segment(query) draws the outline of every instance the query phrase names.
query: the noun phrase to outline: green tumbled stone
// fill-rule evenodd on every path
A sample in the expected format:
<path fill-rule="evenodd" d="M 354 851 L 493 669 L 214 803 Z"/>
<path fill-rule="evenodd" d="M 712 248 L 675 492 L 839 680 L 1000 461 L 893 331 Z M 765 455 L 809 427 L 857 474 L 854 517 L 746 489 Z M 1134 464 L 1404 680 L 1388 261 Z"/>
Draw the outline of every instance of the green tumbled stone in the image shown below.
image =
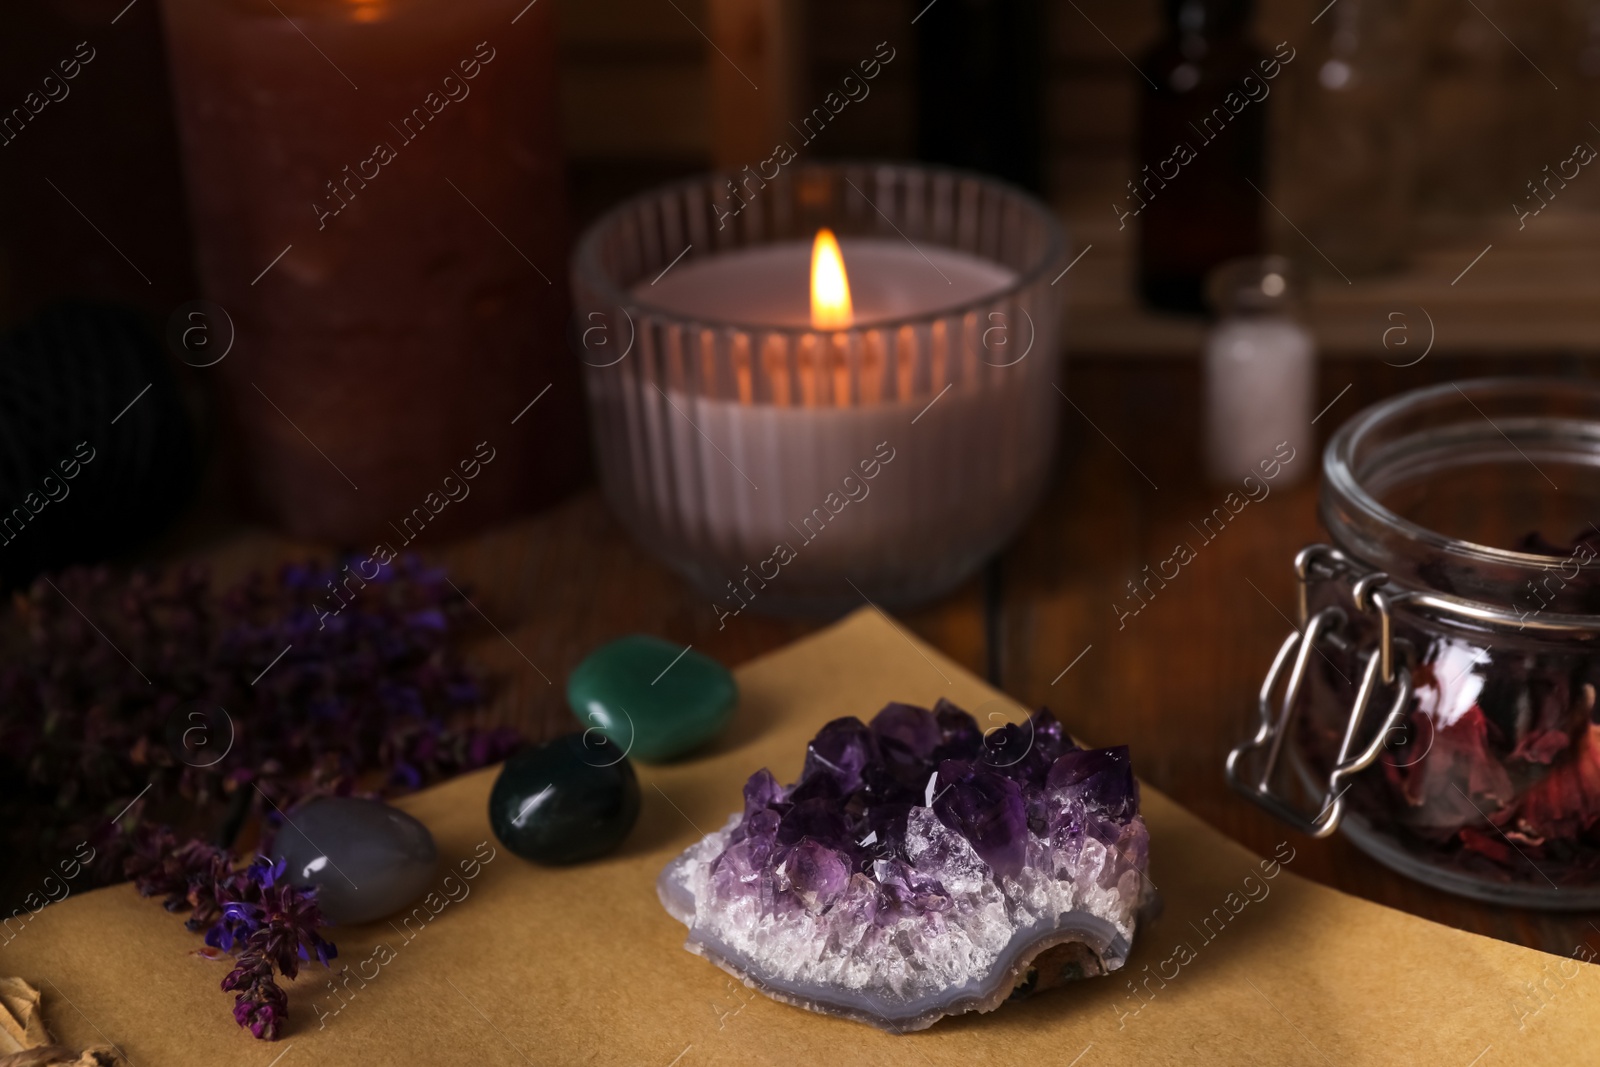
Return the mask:
<path fill-rule="evenodd" d="M 543 864 L 571 864 L 597 858 L 615 850 L 632 828 L 640 811 L 640 789 L 631 763 L 607 740 L 586 732 L 572 734 L 519 751 L 506 761 L 490 792 L 489 817 L 494 834 L 504 845 L 519 856 Z"/>
<path fill-rule="evenodd" d="M 648 635 L 629 635 L 602 646 L 580 663 L 567 680 L 567 699 L 575 715 L 585 726 L 597 729 L 632 758 L 648 762 L 666 761 L 689 751 L 719 733 L 729 721 L 739 694 L 732 673 L 714 660 L 691 649 Z"/>

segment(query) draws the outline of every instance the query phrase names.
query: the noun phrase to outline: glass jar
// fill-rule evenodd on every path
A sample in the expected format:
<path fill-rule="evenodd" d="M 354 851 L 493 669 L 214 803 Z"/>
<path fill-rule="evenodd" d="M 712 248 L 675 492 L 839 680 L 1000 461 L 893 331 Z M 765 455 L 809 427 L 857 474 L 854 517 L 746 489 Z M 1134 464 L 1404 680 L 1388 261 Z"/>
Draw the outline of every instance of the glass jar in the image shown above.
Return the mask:
<path fill-rule="evenodd" d="M 1301 830 L 1323 837 L 1341 826 L 1358 846 L 1389 867 L 1440 888 L 1491 902 L 1557 909 L 1600 907 L 1600 729 L 1595 722 L 1596 687 L 1600 680 L 1600 384 L 1524 379 L 1453 383 L 1407 393 L 1365 410 L 1339 430 L 1326 449 L 1320 512 L 1333 544 L 1308 547 L 1297 556 L 1300 625 L 1281 647 L 1261 691 L 1257 732 L 1229 755 L 1227 772 L 1234 787 Z"/>

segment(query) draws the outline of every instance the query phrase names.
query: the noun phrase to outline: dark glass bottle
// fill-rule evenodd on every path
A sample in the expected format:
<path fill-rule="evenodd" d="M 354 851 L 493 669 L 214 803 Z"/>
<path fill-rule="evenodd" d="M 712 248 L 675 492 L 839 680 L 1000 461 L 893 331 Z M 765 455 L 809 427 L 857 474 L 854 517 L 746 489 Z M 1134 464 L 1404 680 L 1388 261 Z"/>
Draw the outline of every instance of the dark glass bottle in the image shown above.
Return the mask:
<path fill-rule="evenodd" d="M 1248 36 L 1246 25 L 1253 8 L 1252 0 L 1164 0 L 1169 33 L 1142 58 L 1137 170 L 1116 210 L 1123 224 L 1138 222 L 1138 282 L 1143 299 L 1159 309 L 1197 313 L 1205 311 L 1205 280 L 1210 269 L 1225 260 L 1263 252 L 1264 162 L 1266 103 L 1286 58 L 1268 58 Z"/>

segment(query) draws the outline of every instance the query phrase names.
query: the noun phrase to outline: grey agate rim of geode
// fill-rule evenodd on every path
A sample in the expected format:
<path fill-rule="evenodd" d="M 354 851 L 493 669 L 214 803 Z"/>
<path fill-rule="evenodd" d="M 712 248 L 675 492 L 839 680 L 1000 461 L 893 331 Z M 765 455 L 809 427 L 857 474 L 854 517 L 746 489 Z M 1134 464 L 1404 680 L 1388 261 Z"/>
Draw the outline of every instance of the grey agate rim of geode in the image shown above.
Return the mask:
<path fill-rule="evenodd" d="M 656 880 L 657 895 L 666 911 L 691 931 L 685 949 L 715 964 L 752 988 L 782 1002 L 821 1013 L 843 1017 L 896 1033 L 926 1029 L 943 1017 L 993 1010 L 1009 998 L 1032 961 L 1045 950 L 1073 941 L 1092 949 L 1107 973 L 1122 968 L 1131 946 L 1111 923 L 1090 913 L 1075 911 L 1059 914 L 1048 927 L 1043 922 L 1017 930 L 986 976 L 961 986 L 930 993 L 912 999 L 890 1001 L 841 989 L 833 1000 L 819 995 L 815 988 L 756 976 L 752 960 L 694 926 L 695 897 L 678 876 L 693 849 L 692 845 L 664 868 Z"/>

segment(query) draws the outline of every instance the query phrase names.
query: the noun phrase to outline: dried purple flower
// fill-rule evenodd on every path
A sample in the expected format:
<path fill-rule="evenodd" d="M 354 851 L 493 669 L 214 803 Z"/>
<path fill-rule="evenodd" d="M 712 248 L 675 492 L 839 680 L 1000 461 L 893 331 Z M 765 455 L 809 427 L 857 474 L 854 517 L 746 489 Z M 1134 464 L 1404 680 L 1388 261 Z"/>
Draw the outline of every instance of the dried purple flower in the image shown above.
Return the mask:
<path fill-rule="evenodd" d="M 193 910 L 187 924 L 192 931 L 206 927 L 205 944 L 228 953 L 240 948 L 237 966 L 222 980 L 221 989 L 237 992 L 234 1014 L 240 1026 L 249 1028 L 256 1037 L 275 1041 L 287 1016 L 287 998 L 275 981 L 274 972 L 292 980 L 298 974 L 300 963 L 314 956 L 326 967 L 338 950 L 318 933 L 324 923 L 311 889 L 299 889 L 280 881 L 286 864 L 258 857 L 242 868 L 235 868 L 227 851 L 194 840 L 175 849 L 170 829 L 146 829 L 137 835 L 126 867 L 142 895 L 166 894 L 168 910 Z"/>
<path fill-rule="evenodd" d="M 222 982 L 223 991 L 238 991 L 233 1012 L 236 1021 L 240 1027 L 248 1028 L 257 1039 L 276 1040 L 287 1017 L 287 995 L 276 983 L 273 977 L 271 964 L 257 954 L 247 953 L 240 957 L 239 964 Z"/>

